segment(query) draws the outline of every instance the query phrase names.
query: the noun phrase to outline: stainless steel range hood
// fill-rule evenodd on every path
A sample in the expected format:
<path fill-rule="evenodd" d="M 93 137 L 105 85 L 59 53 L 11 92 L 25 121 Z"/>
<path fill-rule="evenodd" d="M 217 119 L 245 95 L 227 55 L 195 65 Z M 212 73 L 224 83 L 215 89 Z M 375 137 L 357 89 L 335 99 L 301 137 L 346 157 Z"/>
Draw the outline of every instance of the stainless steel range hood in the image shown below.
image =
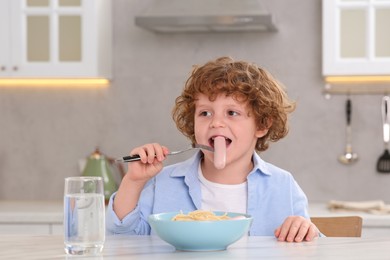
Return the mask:
<path fill-rule="evenodd" d="M 165 33 L 184 32 L 221 32 L 244 31 L 276 31 L 277 29 L 274 23 L 274 17 L 266 10 L 260 1 L 254 0 L 155 0 L 144 12 L 135 16 L 135 24 L 138 26 L 148 30 Z"/>

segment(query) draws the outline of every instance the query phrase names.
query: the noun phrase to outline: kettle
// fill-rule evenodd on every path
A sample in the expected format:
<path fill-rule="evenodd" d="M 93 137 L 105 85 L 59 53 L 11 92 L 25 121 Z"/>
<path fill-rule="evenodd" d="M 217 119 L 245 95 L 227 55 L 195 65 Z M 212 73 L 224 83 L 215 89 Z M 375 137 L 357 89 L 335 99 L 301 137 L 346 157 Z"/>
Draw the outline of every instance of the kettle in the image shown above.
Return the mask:
<path fill-rule="evenodd" d="M 106 156 L 101 153 L 97 147 L 96 149 L 88 158 L 84 169 L 82 173 L 83 176 L 95 176 L 102 177 L 103 180 L 105 200 L 107 203 L 111 196 L 118 188 L 112 173 L 112 168 Z"/>

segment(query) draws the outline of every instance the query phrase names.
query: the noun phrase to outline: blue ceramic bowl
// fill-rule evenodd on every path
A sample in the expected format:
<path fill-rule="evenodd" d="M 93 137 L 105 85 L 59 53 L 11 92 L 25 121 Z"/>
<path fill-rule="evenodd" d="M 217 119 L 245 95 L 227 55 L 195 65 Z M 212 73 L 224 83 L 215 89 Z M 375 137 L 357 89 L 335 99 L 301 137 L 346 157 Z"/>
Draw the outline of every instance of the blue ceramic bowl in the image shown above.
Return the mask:
<path fill-rule="evenodd" d="M 173 246 L 178 250 L 189 251 L 204 251 L 225 250 L 230 245 L 240 239 L 242 236 L 247 234 L 252 222 L 252 216 L 238 213 L 227 213 L 228 217 L 246 216 L 242 219 L 210 221 L 171 221 L 172 218 L 180 212 L 170 212 L 151 215 L 149 217 L 149 223 L 152 229 L 160 238 Z M 222 215 L 226 212 L 213 212 L 217 215 Z M 189 212 L 183 212 L 186 214 Z"/>

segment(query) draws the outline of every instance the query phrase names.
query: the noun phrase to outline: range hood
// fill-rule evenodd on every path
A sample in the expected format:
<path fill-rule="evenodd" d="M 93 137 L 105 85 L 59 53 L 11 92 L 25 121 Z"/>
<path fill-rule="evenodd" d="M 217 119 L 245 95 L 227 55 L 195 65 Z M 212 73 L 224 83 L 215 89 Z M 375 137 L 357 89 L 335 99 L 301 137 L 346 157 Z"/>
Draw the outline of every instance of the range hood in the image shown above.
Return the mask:
<path fill-rule="evenodd" d="M 274 17 L 266 10 L 260 1 L 256 0 L 154 0 L 144 12 L 135 16 L 135 24 L 140 27 L 152 31 L 165 33 L 186 32 L 222 32 L 245 31 L 276 31 L 277 29 L 274 23 Z"/>

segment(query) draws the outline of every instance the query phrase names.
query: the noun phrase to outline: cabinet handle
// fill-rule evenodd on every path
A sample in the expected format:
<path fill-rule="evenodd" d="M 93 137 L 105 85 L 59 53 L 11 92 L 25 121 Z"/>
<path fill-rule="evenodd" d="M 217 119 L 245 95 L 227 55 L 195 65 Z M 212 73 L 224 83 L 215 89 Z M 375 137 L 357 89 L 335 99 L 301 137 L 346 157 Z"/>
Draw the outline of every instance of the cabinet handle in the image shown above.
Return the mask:
<path fill-rule="evenodd" d="M 6 70 L 6 66 L 1 66 L 0 69 L 1 71 L 5 71 Z"/>
<path fill-rule="evenodd" d="M 18 67 L 16 66 L 14 66 L 13 69 L 14 71 L 18 71 Z"/>

